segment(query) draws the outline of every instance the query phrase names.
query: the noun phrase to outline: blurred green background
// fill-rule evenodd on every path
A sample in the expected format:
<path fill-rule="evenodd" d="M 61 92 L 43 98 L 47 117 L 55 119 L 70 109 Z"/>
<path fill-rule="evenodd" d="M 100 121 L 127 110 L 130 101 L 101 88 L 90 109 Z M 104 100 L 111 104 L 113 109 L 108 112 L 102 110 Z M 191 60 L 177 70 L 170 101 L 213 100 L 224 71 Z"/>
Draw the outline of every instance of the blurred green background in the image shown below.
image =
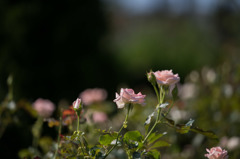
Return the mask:
<path fill-rule="evenodd" d="M 142 86 L 149 86 L 146 81 L 145 74 L 151 69 L 155 70 L 172 69 L 181 76 L 181 83 L 185 82 L 190 73 L 194 70 L 201 72 L 202 68 L 207 67 L 216 69 L 228 66 L 231 70 L 227 73 L 233 76 L 222 76 L 223 72 L 218 71 L 221 80 L 234 85 L 235 95 L 235 105 L 239 105 L 239 69 L 240 37 L 240 0 L 234 0 L 147 0 L 115 0 L 65 1 L 42 1 L 38 0 L 30 1 L 0 0 L 0 101 L 4 99 L 8 91 L 6 80 L 9 75 L 13 75 L 13 97 L 15 101 L 22 99 L 33 101 L 40 97 L 50 99 L 56 104 L 62 99 L 73 101 L 83 89 L 96 87 L 105 88 L 108 92 L 108 99 L 113 101 L 115 93 L 122 86 L 137 88 L 139 92 Z M 203 89 L 202 94 L 208 93 L 209 100 L 204 96 L 198 98 L 202 105 L 208 105 L 215 94 L 210 91 L 214 87 Z M 5 135 L 1 142 L 5 144 L 11 136 Z M 233 106 L 235 111 L 239 111 L 239 107 Z M 240 133 L 237 129 L 232 135 Z M 202 126 L 211 117 L 203 121 Z M 199 110 L 198 117 L 204 110 Z M 17 146 L 17 149 L 25 146 Z M 224 83 L 219 82 L 219 86 Z"/>

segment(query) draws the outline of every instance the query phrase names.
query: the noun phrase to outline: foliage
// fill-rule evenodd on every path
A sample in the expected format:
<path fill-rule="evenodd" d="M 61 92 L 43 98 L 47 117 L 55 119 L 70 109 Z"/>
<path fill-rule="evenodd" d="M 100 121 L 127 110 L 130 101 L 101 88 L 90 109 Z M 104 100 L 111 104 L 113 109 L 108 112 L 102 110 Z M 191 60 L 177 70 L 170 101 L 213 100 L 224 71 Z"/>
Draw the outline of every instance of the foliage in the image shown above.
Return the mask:
<path fill-rule="evenodd" d="M 127 158 L 131 159 L 140 158 L 146 158 L 159 159 L 167 155 L 166 152 L 171 152 L 181 145 L 172 139 L 173 137 L 177 138 L 189 138 L 193 141 L 192 137 L 198 137 L 198 135 L 194 136 L 192 132 L 196 133 L 211 139 L 203 142 L 204 146 L 198 146 L 204 151 L 207 142 L 212 146 L 221 141 L 213 131 L 205 130 L 208 126 L 208 123 L 200 124 L 204 129 L 194 126 L 198 122 L 197 118 L 203 117 L 196 117 L 194 109 L 192 109 L 193 115 L 184 119 L 179 120 L 172 114 L 178 106 L 184 96 L 177 97 L 179 93 L 184 93 L 176 87 L 170 92 L 168 86 L 160 85 L 156 82 L 150 81 L 153 86 L 156 96 L 150 95 L 146 101 L 146 106 L 142 107 L 137 104 L 129 103 L 125 105 L 123 111 L 119 111 L 113 116 L 108 115 L 109 120 L 104 122 L 98 123 L 94 121 L 93 114 L 98 110 L 111 114 L 117 109 L 107 109 L 115 107 L 112 103 L 105 101 L 87 106 L 81 106 L 81 112 L 71 108 L 72 106 L 59 109 L 59 120 L 51 118 L 44 119 L 36 113 L 28 102 L 20 102 L 16 103 L 16 108 L 11 110 L 9 106 L 12 101 L 9 94 L 1 106 L 1 121 L 7 125 L 12 122 L 7 115 L 14 116 L 19 109 L 23 109 L 36 119 L 32 126 L 32 131 L 33 138 L 32 145 L 20 150 L 18 154 L 20 158 L 32 158 L 37 157 L 45 159 L 52 158 L 91 158 L 95 159 L 116 158 Z M 57 140 L 43 133 L 46 123 L 58 132 Z M 3 123 L 1 130 L 4 135 L 5 128 Z M 126 111 L 125 120 L 122 114 Z M 192 99 L 185 102 L 193 103 Z M 209 121 L 213 122 L 211 118 L 208 118 Z M 123 122 L 120 126 L 119 120 Z M 174 157 L 175 152 L 171 155 Z M 109 126 L 114 125 L 114 127 Z"/>

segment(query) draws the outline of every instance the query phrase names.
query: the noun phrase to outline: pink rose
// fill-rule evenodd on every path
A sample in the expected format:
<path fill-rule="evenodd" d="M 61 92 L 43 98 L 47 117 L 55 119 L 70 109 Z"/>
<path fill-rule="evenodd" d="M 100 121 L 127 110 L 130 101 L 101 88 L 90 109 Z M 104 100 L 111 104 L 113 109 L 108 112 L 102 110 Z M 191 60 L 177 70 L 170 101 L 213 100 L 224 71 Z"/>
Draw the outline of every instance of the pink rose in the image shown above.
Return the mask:
<path fill-rule="evenodd" d="M 93 115 L 93 121 L 97 123 L 101 123 L 106 121 L 108 119 L 107 115 L 103 112 L 94 112 Z"/>
<path fill-rule="evenodd" d="M 39 115 L 45 118 L 46 118 L 50 117 L 55 109 L 55 105 L 49 100 L 39 98 L 39 99 L 36 100 L 33 104 L 33 108 L 37 111 Z"/>
<path fill-rule="evenodd" d="M 77 109 L 81 108 L 81 99 L 77 98 L 73 103 L 73 108 L 75 109 Z"/>
<path fill-rule="evenodd" d="M 156 78 L 158 84 L 163 85 L 173 85 L 180 81 L 180 76 L 179 78 L 178 74 L 173 74 L 172 70 L 164 70 L 162 71 L 158 71 L 154 72 L 154 74 Z"/>
<path fill-rule="evenodd" d="M 107 93 L 106 90 L 98 88 L 93 88 L 95 89 L 87 89 L 84 91 L 79 95 L 85 105 L 89 105 L 96 102 L 100 102 L 104 101 L 107 97 Z"/>
<path fill-rule="evenodd" d="M 209 154 L 205 154 L 205 158 L 206 157 L 209 159 L 228 159 L 227 151 L 226 150 L 222 150 L 222 148 L 220 147 L 214 147 L 209 150 L 210 149 L 206 149 L 206 150 L 208 153 Z"/>
<path fill-rule="evenodd" d="M 144 105 L 145 99 L 144 99 L 146 95 L 142 95 L 140 91 L 138 94 L 135 94 L 134 90 L 132 89 L 125 88 L 127 89 L 125 89 L 121 88 L 120 95 L 117 93 L 116 94 L 116 99 L 113 101 L 117 103 L 118 108 L 122 108 L 126 105 L 124 104 L 131 103 L 135 103 L 139 104 Z"/>

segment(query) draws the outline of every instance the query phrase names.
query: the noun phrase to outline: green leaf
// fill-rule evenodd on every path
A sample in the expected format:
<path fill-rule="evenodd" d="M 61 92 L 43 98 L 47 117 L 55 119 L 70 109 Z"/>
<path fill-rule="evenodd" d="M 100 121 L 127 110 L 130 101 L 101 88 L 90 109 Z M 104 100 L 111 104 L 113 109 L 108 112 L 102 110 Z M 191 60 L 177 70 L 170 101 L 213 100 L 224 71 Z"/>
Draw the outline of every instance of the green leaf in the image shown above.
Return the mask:
<path fill-rule="evenodd" d="M 141 141 L 143 137 L 139 131 L 130 131 L 126 133 L 125 134 L 123 138 L 125 141 L 131 141 L 129 140 L 136 141 L 140 142 Z"/>
<path fill-rule="evenodd" d="M 154 159 L 160 159 L 161 155 L 159 151 L 155 149 L 152 150 L 147 153 L 148 158 L 149 157 L 151 157 L 151 159 L 153 158 Z"/>
<path fill-rule="evenodd" d="M 171 127 L 175 127 L 175 122 L 171 119 L 167 118 L 163 113 L 162 116 L 163 116 L 165 120 L 167 125 Z"/>
<path fill-rule="evenodd" d="M 158 134 L 156 133 L 158 132 L 155 132 L 151 134 L 147 140 L 149 144 L 151 144 L 158 140 L 160 138 L 164 135 L 167 134 L 166 132 Z"/>
<path fill-rule="evenodd" d="M 85 137 L 83 136 L 82 135 L 83 143 L 85 147 L 86 152 L 89 152 L 89 148 L 88 143 Z"/>
<path fill-rule="evenodd" d="M 90 152 L 91 156 L 96 156 L 101 152 L 101 148 L 96 146 L 95 146 L 91 148 L 90 147 Z"/>
<path fill-rule="evenodd" d="M 188 133 L 191 128 L 192 124 L 193 124 L 194 120 L 190 119 L 185 125 L 181 124 L 177 124 L 176 127 L 176 131 L 182 134 Z"/>
<path fill-rule="evenodd" d="M 179 134 L 184 134 L 189 132 L 190 128 L 190 126 L 188 126 L 181 124 L 177 124 L 175 128 L 176 128 L 176 132 L 181 133 Z"/>
<path fill-rule="evenodd" d="M 111 135 L 115 138 L 117 138 L 118 134 L 118 132 L 114 131 L 110 133 L 112 134 Z"/>
<path fill-rule="evenodd" d="M 169 143 L 165 141 L 160 140 L 156 142 L 152 145 L 151 145 L 150 149 L 155 149 L 161 147 L 167 147 L 171 145 Z"/>
<path fill-rule="evenodd" d="M 199 133 L 207 137 L 218 140 L 218 137 L 214 132 L 210 131 L 205 131 L 199 128 L 195 127 L 196 128 L 191 128 L 190 131 L 194 132 Z"/>
<path fill-rule="evenodd" d="M 167 103 L 164 103 L 158 106 L 157 109 L 161 108 L 165 108 L 170 104 L 166 102 Z"/>
<path fill-rule="evenodd" d="M 100 135 L 99 142 L 99 143 L 105 146 L 110 145 L 108 144 L 112 144 L 111 143 L 115 138 L 108 134 L 106 134 L 101 136 Z"/>

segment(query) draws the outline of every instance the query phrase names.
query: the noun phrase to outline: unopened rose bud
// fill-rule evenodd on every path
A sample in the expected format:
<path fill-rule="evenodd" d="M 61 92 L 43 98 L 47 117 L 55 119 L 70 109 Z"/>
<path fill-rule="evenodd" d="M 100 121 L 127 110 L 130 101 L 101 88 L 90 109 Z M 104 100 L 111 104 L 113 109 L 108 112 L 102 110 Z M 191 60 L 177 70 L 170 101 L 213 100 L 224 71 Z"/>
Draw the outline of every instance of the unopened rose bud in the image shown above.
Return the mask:
<path fill-rule="evenodd" d="M 81 99 L 77 98 L 73 103 L 73 107 L 76 109 L 79 109 L 81 106 Z"/>
<path fill-rule="evenodd" d="M 81 112 L 82 108 L 82 102 L 80 98 L 77 98 L 73 103 L 73 107 L 75 111 L 75 113 L 76 111 L 78 116 L 79 116 Z"/>
<path fill-rule="evenodd" d="M 156 84 L 156 78 L 154 74 L 154 71 L 153 73 L 151 69 L 149 73 L 147 73 L 147 78 L 150 83 L 155 86 Z"/>

